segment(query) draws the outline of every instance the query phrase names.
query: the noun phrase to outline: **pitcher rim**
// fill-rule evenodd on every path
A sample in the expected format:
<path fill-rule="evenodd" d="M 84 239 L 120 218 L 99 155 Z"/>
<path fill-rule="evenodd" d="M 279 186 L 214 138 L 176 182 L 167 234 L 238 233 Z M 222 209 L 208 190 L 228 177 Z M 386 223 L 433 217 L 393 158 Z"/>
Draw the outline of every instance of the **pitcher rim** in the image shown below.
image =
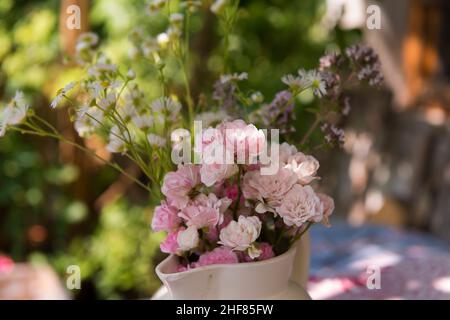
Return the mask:
<path fill-rule="evenodd" d="M 175 277 L 183 275 L 193 274 L 194 273 L 226 266 L 230 268 L 248 268 L 259 265 L 275 263 L 281 260 L 287 256 L 295 253 L 297 249 L 295 246 L 291 246 L 291 248 L 282 254 L 266 260 L 231 264 L 221 263 L 223 264 L 215 264 L 193 268 L 188 270 L 178 272 L 166 273 L 161 271 L 161 267 L 165 265 L 169 260 L 177 256 L 172 254 L 167 257 L 156 266 L 155 270 L 158 276 L 165 276 L 163 277 L 171 276 Z"/>

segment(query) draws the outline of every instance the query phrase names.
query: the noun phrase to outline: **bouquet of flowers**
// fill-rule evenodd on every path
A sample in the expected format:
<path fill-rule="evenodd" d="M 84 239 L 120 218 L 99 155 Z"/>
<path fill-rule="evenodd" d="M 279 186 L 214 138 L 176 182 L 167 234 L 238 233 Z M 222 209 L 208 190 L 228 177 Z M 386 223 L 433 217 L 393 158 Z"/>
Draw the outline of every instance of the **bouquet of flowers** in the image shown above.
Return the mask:
<path fill-rule="evenodd" d="M 239 1 L 215 1 L 209 9 L 217 16 L 224 36 L 224 72 L 214 84 L 211 96 L 203 93 L 195 100 L 190 87 L 189 54 L 190 17 L 204 7 L 201 1 L 180 1 L 151 0 L 148 14 L 164 16 L 166 31 L 155 35 L 148 35 L 138 29 L 130 33 L 131 59 L 141 59 L 151 66 L 158 81 L 151 100 L 139 81 L 139 76 L 130 68 L 120 67 L 99 50 L 99 37 L 93 33 L 82 34 L 77 43 L 75 60 L 85 71 L 84 76 L 59 89 L 51 104 L 52 108 L 68 107 L 68 115 L 80 137 L 85 140 L 92 136 L 100 137 L 105 150 L 122 156 L 135 164 L 144 176 L 133 175 L 109 154 L 100 153 L 64 136 L 48 121 L 32 110 L 21 91 L 7 104 L 0 105 L 0 137 L 9 131 L 54 138 L 77 147 L 114 168 L 143 188 L 158 202 L 163 194 L 166 198 L 156 207 L 152 223 L 153 230 L 169 232 L 160 250 L 180 256 L 180 270 L 216 263 L 234 263 L 263 260 L 284 253 L 312 224 L 322 222 L 327 225 L 334 206 L 331 198 L 314 190 L 312 184 L 317 180 L 318 160 L 299 151 L 311 146 L 308 139 L 320 128 L 325 142 L 314 147 L 343 144 L 343 130 L 337 126 L 339 119 L 350 113 L 350 102 L 345 89 L 351 84 L 362 82 L 377 86 L 382 80 L 379 58 L 372 49 L 361 45 L 352 46 L 341 52 L 330 53 L 321 58 L 318 68 L 285 75 L 280 79 L 286 86 L 267 103 L 258 90 L 243 90 L 239 84 L 248 78 L 247 72 L 227 73 L 229 35 L 239 11 Z M 296 131 L 295 112 L 298 96 L 308 90 L 319 102 L 317 107 L 304 110 L 314 115 L 301 140 L 290 134 Z M 195 135 L 194 163 L 186 159 L 175 161 L 178 167 L 174 172 L 174 157 L 185 149 L 186 143 L 192 140 L 188 130 L 180 127 L 191 129 L 196 119 L 206 128 Z M 271 134 L 272 143 L 266 141 L 268 135 L 253 124 L 263 128 L 280 130 Z M 283 141 L 297 142 L 289 144 L 272 138 L 283 133 Z M 178 78 L 182 78 L 183 90 L 176 86 Z"/>
<path fill-rule="evenodd" d="M 161 189 L 166 198 L 155 210 L 152 225 L 153 231 L 167 231 L 168 235 L 161 245 L 161 251 L 180 256 L 179 271 L 212 264 L 235 263 L 266 260 L 284 252 L 313 224 L 321 222 L 328 226 L 328 219 L 334 208 L 334 202 L 329 196 L 315 191 L 310 184 L 318 179 L 317 174 L 319 163 L 315 158 L 298 151 L 296 147 L 287 143 L 278 144 L 272 140 L 270 147 L 271 152 L 269 160 L 266 152 L 269 147 L 264 130 L 259 130 L 252 124 L 248 124 L 242 120 L 223 121 L 218 126 L 205 129 L 201 134 L 201 146 L 195 149 L 201 153 L 199 164 L 180 164 L 177 170 L 166 174 Z"/>

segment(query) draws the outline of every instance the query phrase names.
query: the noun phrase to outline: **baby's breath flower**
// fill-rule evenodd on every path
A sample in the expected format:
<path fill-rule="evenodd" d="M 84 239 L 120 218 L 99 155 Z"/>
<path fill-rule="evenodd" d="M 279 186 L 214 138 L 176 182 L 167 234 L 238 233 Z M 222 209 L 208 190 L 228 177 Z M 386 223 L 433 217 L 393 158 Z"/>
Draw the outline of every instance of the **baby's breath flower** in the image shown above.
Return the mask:
<path fill-rule="evenodd" d="M 147 138 L 150 144 L 151 145 L 157 147 L 163 147 L 165 146 L 167 142 L 166 139 L 158 135 L 151 133 L 147 135 Z"/>
<path fill-rule="evenodd" d="M 213 13 L 217 15 L 221 14 L 224 10 L 229 1 L 227 0 L 217 0 L 211 5 L 210 9 Z"/>

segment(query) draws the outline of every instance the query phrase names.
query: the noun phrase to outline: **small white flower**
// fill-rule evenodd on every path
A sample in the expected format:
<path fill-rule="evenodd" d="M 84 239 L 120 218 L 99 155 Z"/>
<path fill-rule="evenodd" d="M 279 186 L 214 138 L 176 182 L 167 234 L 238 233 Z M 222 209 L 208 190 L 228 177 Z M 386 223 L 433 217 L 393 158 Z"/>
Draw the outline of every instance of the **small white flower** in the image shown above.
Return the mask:
<path fill-rule="evenodd" d="M 25 100 L 24 94 L 20 91 L 17 91 L 15 95 L 11 100 L 7 106 L 1 111 L 0 116 L 0 137 L 5 135 L 8 126 L 12 125 L 16 125 L 22 122 L 26 117 L 29 107 Z"/>
<path fill-rule="evenodd" d="M 153 112 L 161 113 L 165 110 L 167 110 L 170 114 L 170 116 L 172 120 L 177 117 L 181 108 L 181 104 L 177 101 L 173 100 L 172 98 L 166 97 L 162 97 L 153 101 L 151 105 L 151 108 Z"/>
<path fill-rule="evenodd" d="M 69 91 L 73 89 L 76 83 L 74 82 L 70 82 L 63 88 L 59 90 L 58 90 L 57 94 L 51 103 L 51 108 L 55 108 L 60 104 L 64 97 Z"/>
<path fill-rule="evenodd" d="M 153 38 L 145 38 L 141 46 L 142 54 L 143 52 L 144 57 L 149 58 L 153 58 L 153 53 L 158 52 L 159 50 L 159 48 L 157 40 Z"/>
<path fill-rule="evenodd" d="M 157 40 L 156 38 L 158 45 L 162 48 L 166 48 L 169 43 L 170 40 L 168 34 L 166 33 L 161 33 L 157 35 Z"/>
<path fill-rule="evenodd" d="M 210 9 L 213 13 L 217 15 L 223 12 L 223 11 L 228 3 L 228 0 L 217 0 L 211 5 Z"/>
<path fill-rule="evenodd" d="M 232 81 L 242 81 L 248 79 L 248 73 L 244 72 L 240 73 L 238 73 L 222 75 L 220 78 L 221 83 L 224 83 L 222 84 Z"/>
<path fill-rule="evenodd" d="M 113 92 L 109 92 L 106 97 L 107 98 L 103 98 L 98 101 L 98 106 L 103 109 L 107 109 L 113 106 L 116 102 L 116 94 Z"/>
<path fill-rule="evenodd" d="M 307 80 L 312 88 L 315 95 L 319 97 L 325 96 L 326 92 L 326 84 L 324 80 L 322 78 L 320 74 L 317 70 L 312 70 L 308 72 L 306 78 L 309 80 Z"/>
<path fill-rule="evenodd" d="M 264 97 L 261 92 L 255 92 L 251 94 L 250 98 L 254 103 L 259 104 L 263 102 L 264 101 Z"/>
<path fill-rule="evenodd" d="M 153 124 L 154 123 L 154 119 L 151 115 L 145 114 L 141 114 L 143 115 L 137 115 L 131 118 L 131 122 L 138 128 L 141 129 L 146 129 L 150 128 Z"/>
<path fill-rule="evenodd" d="M 103 74 L 108 73 L 116 73 L 118 68 L 117 65 L 113 64 L 107 62 L 106 58 L 102 59 L 100 57 L 98 62 L 88 69 L 88 74 L 91 76 L 95 77 L 99 77 Z"/>
<path fill-rule="evenodd" d="M 199 243 L 199 235 L 197 230 L 195 226 L 191 226 L 186 229 L 182 231 L 180 231 L 177 235 L 177 240 L 179 247 L 180 251 L 187 251 L 193 249 L 197 247 Z"/>
<path fill-rule="evenodd" d="M 297 77 L 291 74 L 286 74 L 288 75 L 283 76 L 281 80 L 284 83 L 288 86 L 293 90 L 300 90 L 303 88 L 307 87 L 307 84 L 306 84 L 304 79 L 300 77 Z"/>
<path fill-rule="evenodd" d="M 98 35 L 92 32 L 88 32 L 81 34 L 78 38 L 78 43 L 82 43 L 91 46 L 91 47 L 97 45 L 99 39 Z"/>
<path fill-rule="evenodd" d="M 111 130 L 109 136 L 109 142 L 106 148 L 109 152 L 114 153 L 123 152 L 126 150 L 125 145 L 125 143 L 120 130 L 118 126 L 114 126 Z"/>
<path fill-rule="evenodd" d="M 158 135 L 151 133 L 147 135 L 147 138 L 150 144 L 151 145 L 155 147 L 164 147 L 166 144 L 166 139 Z"/>
<path fill-rule="evenodd" d="M 77 118 L 74 123 L 75 130 L 76 130 L 80 137 L 87 137 L 93 133 L 101 124 L 104 118 L 104 114 L 102 110 L 97 107 L 92 107 L 85 105 L 80 108 L 77 112 Z"/>
<path fill-rule="evenodd" d="M 127 73 L 127 79 L 132 80 L 134 80 L 136 77 L 136 73 L 133 71 L 135 70 L 129 69 Z"/>
<path fill-rule="evenodd" d="M 169 18 L 170 23 L 175 25 L 180 26 L 182 24 L 184 17 L 184 15 L 180 13 L 172 13 Z"/>

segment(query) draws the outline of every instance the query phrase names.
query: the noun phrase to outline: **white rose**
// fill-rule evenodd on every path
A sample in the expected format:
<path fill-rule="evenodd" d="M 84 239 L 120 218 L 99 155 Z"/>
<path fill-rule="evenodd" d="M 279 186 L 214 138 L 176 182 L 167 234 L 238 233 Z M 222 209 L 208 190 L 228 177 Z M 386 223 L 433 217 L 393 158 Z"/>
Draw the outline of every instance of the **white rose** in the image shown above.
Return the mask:
<path fill-rule="evenodd" d="M 177 236 L 177 242 L 181 251 L 187 251 L 197 247 L 197 246 L 199 242 L 199 235 L 197 229 L 193 226 L 191 226 L 186 229 L 182 231 L 179 232 Z"/>
<path fill-rule="evenodd" d="M 261 222 L 258 217 L 254 216 L 246 217 L 241 215 L 236 223 L 236 221 L 231 221 L 226 227 L 221 230 L 220 235 L 220 239 L 219 243 L 225 246 L 229 247 L 234 250 L 243 251 L 249 248 L 252 244 L 259 237 L 261 230 Z"/>

